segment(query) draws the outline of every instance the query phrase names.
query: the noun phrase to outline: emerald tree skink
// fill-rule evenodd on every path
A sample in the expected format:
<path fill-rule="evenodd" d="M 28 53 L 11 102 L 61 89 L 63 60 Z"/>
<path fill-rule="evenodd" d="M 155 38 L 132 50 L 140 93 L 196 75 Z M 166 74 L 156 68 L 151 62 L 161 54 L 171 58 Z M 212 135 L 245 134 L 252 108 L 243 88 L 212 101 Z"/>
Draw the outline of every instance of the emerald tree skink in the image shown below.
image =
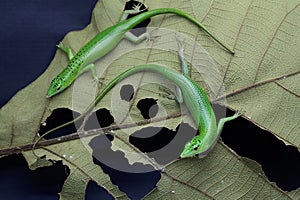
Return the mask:
<path fill-rule="evenodd" d="M 222 46 L 232 53 L 234 53 L 222 43 L 199 22 L 195 18 L 188 14 L 180 10 L 173 8 L 161 8 L 148 11 L 137 15 L 131 18 L 126 19 L 127 14 L 135 14 L 140 12 L 139 7 L 141 5 L 137 5 L 133 10 L 125 10 L 121 17 L 121 21 L 115 25 L 111 26 L 99 33 L 79 50 L 74 57 L 70 48 L 66 47 L 61 43 L 57 46 L 62 50 L 67 53 L 68 57 L 70 61 L 66 68 L 53 79 L 51 83 L 47 93 L 47 97 L 51 97 L 61 92 L 71 85 L 76 79 L 79 75 L 91 69 L 93 77 L 97 82 L 98 80 L 93 62 L 105 55 L 117 46 L 118 43 L 124 38 L 136 43 L 140 42 L 150 36 L 146 33 L 136 37 L 128 31 L 133 28 L 138 24 L 142 22 L 147 19 L 157 15 L 164 14 L 172 13 L 183 17 L 194 23 L 202 29 Z"/>
<path fill-rule="evenodd" d="M 218 139 L 225 122 L 233 120 L 242 114 L 238 112 L 231 117 L 221 118 L 217 126 L 215 115 L 209 100 L 205 92 L 189 77 L 188 66 L 184 57 L 182 44 L 180 45 L 179 56 L 182 63 L 182 73 L 167 68 L 156 64 L 147 64 L 136 66 L 122 73 L 112 80 L 100 93 L 95 99 L 81 115 L 73 120 L 49 131 L 42 135 L 36 142 L 33 147 L 33 152 L 36 156 L 34 152 L 35 145 L 39 142 L 41 138 L 55 130 L 56 130 L 73 123 L 77 121 L 93 110 L 96 104 L 118 83 L 122 80 L 131 75 L 140 72 L 154 72 L 166 78 L 175 84 L 177 88 L 177 93 L 175 96 L 178 102 L 180 103 L 184 102 L 189 110 L 199 130 L 199 135 L 195 136 L 192 141 L 187 143 L 183 151 L 180 156 L 183 158 L 198 155 L 202 157 L 207 155 L 216 143 Z"/>

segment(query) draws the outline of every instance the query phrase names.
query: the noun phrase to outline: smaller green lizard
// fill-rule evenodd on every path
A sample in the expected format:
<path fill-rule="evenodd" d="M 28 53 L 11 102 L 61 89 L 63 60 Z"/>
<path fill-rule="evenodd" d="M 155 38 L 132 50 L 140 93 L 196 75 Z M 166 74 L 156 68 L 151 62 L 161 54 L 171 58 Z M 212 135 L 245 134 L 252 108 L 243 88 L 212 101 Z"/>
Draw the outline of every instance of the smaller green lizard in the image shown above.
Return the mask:
<path fill-rule="evenodd" d="M 179 57 L 182 63 L 182 73 L 178 73 L 178 72 L 156 64 L 146 64 L 133 67 L 120 74 L 109 83 L 107 85 L 82 114 L 73 120 L 57 127 L 43 134 L 34 144 L 32 149 L 35 156 L 37 157 L 34 151 L 36 144 L 46 135 L 54 131 L 77 121 L 93 110 L 96 104 L 118 83 L 122 80 L 131 75 L 140 72 L 154 72 L 173 82 L 176 86 L 176 93 L 175 98 L 180 103 L 186 102 L 185 103 L 191 114 L 199 130 L 199 135 L 195 136 L 192 141 L 187 143 L 183 151 L 180 156 L 183 158 L 198 155 L 201 157 L 206 156 L 212 149 L 218 139 L 225 122 L 230 121 L 241 115 L 240 111 L 231 117 L 221 118 L 217 126 L 215 115 L 209 100 L 206 94 L 189 76 L 188 66 L 183 53 L 183 46 L 179 44 Z"/>
<path fill-rule="evenodd" d="M 61 92 L 71 85 L 76 79 L 79 75 L 89 70 L 91 70 L 94 78 L 98 83 L 99 81 L 96 75 L 96 71 L 93 62 L 102 57 L 115 48 L 120 41 L 125 38 L 135 43 L 137 43 L 149 38 L 149 34 L 145 33 L 137 37 L 128 31 L 137 25 L 145 20 L 157 15 L 164 14 L 172 13 L 183 17 L 194 23 L 202 29 L 222 46 L 232 53 L 234 53 L 222 43 L 199 22 L 195 18 L 188 14 L 180 10 L 173 8 L 162 8 L 156 9 L 141 13 L 140 7 L 143 4 L 140 4 L 135 6 L 133 10 L 125 10 L 120 18 L 120 22 L 115 25 L 111 26 L 99 33 L 79 50 L 74 57 L 70 48 L 66 47 L 61 43 L 57 47 L 65 52 L 66 52 L 70 61 L 66 68 L 53 79 L 51 83 L 46 96 L 51 97 Z M 129 14 L 136 14 L 140 13 L 132 18 L 126 19 Z"/>

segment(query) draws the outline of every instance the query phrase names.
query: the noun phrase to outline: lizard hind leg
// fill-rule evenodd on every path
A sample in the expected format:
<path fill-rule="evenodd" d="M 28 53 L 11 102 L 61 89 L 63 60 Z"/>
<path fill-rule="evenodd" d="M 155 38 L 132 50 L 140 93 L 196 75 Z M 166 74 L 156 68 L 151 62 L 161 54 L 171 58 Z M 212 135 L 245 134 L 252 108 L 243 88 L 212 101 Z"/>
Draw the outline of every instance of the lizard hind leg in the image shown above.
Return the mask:
<path fill-rule="evenodd" d="M 172 100 L 176 100 L 179 103 L 183 103 L 183 98 L 181 90 L 179 87 L 175 86 L 176 92 L 174 92 L 168 88 L 161 86 L 159 86 L 159 90 L 163 91 L 161 92 L 163 93 L 159 94 L 161 96 Z"/>
<path fill-rule="evenodd" d="M 178 45 L 178 52 L 179 58 L 181 62 L 181 66 L 182 74 L 186 76 L 189 76 L 189 66 L 187 62 L 184 54 L 184 50 L 185 46 L 184 41 L 180 40 L 178 36 L 175 33 L 175 37 L 177 41 Z"/>

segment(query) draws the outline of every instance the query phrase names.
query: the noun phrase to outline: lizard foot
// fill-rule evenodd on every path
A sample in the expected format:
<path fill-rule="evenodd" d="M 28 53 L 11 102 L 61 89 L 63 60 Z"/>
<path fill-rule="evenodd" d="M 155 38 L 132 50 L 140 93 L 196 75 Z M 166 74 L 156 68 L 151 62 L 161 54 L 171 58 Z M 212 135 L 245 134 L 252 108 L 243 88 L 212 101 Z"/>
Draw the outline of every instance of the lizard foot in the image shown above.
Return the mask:
<path fill-rule="evenodd" d="M 159 90 L 162 92 L 158 94 L 160 95 L 158 96 L 161 96 L 165 98 L 167 98 L 171 100 L 175 100 L 177 99 L 175 93 L 171 90 L 168 88 L 164 86 L 159 86 Z"/>
<path fill-rule="evenodd" d="M 96 77 L 91 81 L 97 85 L 97 87 L 103 87 L 104 86 L 105 88 L 106 84 L 104 82 L 104 80 L 105 79 Z"/>

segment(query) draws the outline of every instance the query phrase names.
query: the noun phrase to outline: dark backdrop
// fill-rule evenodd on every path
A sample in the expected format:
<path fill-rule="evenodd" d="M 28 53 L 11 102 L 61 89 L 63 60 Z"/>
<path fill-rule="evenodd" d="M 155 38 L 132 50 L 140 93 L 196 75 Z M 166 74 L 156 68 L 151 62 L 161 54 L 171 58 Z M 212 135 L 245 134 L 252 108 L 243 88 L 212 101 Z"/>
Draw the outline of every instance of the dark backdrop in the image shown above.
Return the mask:
<path fill-rule="evenodd" d="M 90 21 L 92 10 L 97 0 L 84 1 L 80 0 L 62 0 L 43 1 L 29 0 L 25 1 L 15 0 L 0 0 L 0 83 L 1 87 L 0 108 L 17 92 L 41 75 L 53 58 L 56 49 L 56 45 L 64 36 L 67 33 L 74 30 L 83 29 Z M 300 174 L 299 176 L 300 163 L 299 152 L 294 148 L 285 146 L 283 143 L 270 134 L 262 130 L 243 119 L 239 119 L 225 127 L 222 134 L 223 140 L 241 155 L 247 156 L 260 162 L 269 178 L 283 188 L 291 190 L 299 186 Z M 52 167 L 40 169 L 36 171 L 31 171 L 28 169 L 25 161 L 21 155 L 13 155 L 0 159 L 0 199 L 59 199 L 57 194 L 60 190 L 64 180 L 67 176 L 67 169 L 59 163 Z M 87 191 L 87 199 L 112 199 L 100 188 L 93 183 L 89 183 Z M 127 186 L 127 190 L 133 191 L 132 198 L 138 198 L 140 194 L 130 183 L 136 181 L 134 176 L 119 181 Z M 143 187 L 152 187 L 146 181 Z M 158 177 L 152 174 L 154 180 Z"/>

